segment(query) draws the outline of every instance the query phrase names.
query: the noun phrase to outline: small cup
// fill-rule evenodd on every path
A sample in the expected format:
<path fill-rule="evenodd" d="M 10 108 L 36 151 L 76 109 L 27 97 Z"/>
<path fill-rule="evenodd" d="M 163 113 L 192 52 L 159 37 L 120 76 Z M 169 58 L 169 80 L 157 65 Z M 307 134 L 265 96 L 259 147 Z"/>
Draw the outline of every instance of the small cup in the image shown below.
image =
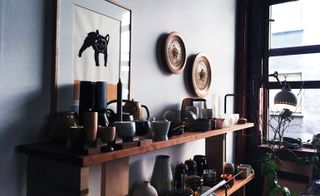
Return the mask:
<path fill-rule="evenodd" d="M 107 143 L 107 142 L 109 143 L 114 141 L 116 134 L 116 127 L 112 126 L 99 126 L 98 129 L 98 135 L 100 138 L 102 142 Z"/>
<path fill-rule="evenodd" d="M 237 124 L 240 117 L 241 116 L 237 113 L 232 114 L 234 115 L 234 124 Z"/>
<path fill-rule="evenodd" d="M 223 126 L 224 118 L 215 118 L 215 127 L 216 129 L 220 129 L 224 127 Z"/>
<path fill-rule="evenodd" d="M 152 129 L 154 133 L 153 139 L 157 141 L 169 140 L 168 139 L 168 133 L 170 125 L 170 121 L 165 120 L 162 120 L 158 121 L 152 121 Z"/>
<path fill-rule="evenodd" d="M 147 120 L 136 120 L 135 123 L 136 135 L 141 136 L 147 135 L 151 129 L 151 126 L 149 121 Z"/>
<path fill-rule="evenodd" d="M 136 131 L 135 126 L 135 122 L 133 121 L 117 121 L 113 123 L 116 128 L 117 135 L 123 139 L 125 141 L 132 141 L 133 139 L 133 137 Z"/>

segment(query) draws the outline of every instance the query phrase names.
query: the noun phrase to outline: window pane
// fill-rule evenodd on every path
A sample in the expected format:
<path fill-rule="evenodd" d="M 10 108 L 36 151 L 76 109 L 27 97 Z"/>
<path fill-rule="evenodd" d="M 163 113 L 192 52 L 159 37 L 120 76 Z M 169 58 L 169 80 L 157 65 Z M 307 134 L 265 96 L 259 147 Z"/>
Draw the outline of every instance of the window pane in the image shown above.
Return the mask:
<path fill-rule="evenodd" d="M 320 17 L 320 0 L 302 0 L 298 1 L 290 2 L 272 5 L 270 9 L 270 19 L 275 20 L 271 22 L 270 29 L 271 27 L 270 36 L 270 44 L 271 48 L 277 48 L 299 46 L 311 45 L 315 45 L 320 44 L 320 25 L 318 25 L 318 21 Z"/>
<path fill-rule="evenodd" d="M 297 110 L 302 111 L 299 113 L 293 114 L 293 120 L 290 124 L 289 128 L 285 131 L 284 136 L 288 137 L 297 138 L 301 138 L 303 142 L 305 142 L 312 139 L 313 135 L 320 133 L 320 114 L 319 116 L 320 101 L 316 98 L 320 97 L 320 89 L 305 89 L 301 91 L 298 97 L 298 104 L 299 106 Z M 270 111 L 269 120 L 269 125 L 276 125 L 274 120 L 270 120 L 278 117 L 271 112 Z M 274 136 L 273 132 L 268 125 L 269 135 L 269 140 Z M 274 99 L 271 96 L 275 94 L 270 93 L 270 102 Z M 272 90 L 275 91 L 277 90 Z"/>
<path fill-rule="evenodd" d="M 287 81 L 313 80 L 319 80 L 320 76 L 320 53 L 316 53 L 312 54 L 295 55 L 285 56 L 280 56 L 270 57 L 269 60 L 269 74 L 274 73 L 276 70 L 279 74 L 279 77 L 280 81 L 284 81 L 284 76 L 287 76 Z M 300 74 L 301 74 L 301 78 L 300 79 L 296 76 Z M 269 80 L 271 81 L 275 81 L 270 77 Z M 280 74 L 283 73 L 282 75 Z"/>

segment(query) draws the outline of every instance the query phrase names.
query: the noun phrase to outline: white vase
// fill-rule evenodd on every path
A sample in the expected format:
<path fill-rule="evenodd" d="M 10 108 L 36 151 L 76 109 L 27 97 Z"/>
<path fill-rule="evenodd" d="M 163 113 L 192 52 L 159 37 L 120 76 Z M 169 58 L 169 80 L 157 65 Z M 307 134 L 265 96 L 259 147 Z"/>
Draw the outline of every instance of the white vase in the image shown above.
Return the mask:
<path fill-rule="evenodd" d="M 132 196 L 158 196 L 158 194 L 155 188 L 147 181 L 144 181 L 146 182 L 140 184 L 134 189 L 133 194 Z"/>

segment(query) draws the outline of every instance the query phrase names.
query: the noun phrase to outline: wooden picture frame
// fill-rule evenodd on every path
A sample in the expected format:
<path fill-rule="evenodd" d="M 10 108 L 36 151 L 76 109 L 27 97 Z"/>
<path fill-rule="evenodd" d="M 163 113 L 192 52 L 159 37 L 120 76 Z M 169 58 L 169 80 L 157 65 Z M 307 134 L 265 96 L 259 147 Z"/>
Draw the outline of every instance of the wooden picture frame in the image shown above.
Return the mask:
<path fill-rule="evenodd" d="M 124 99 L 130 99 L 130 81 L 131 59 L 131 30 L 132 14 L 131 10 L 124 6 L 118 4 L 113 1 L 99 0 L 56 0 L 56 18 L 55 29 L 56 33 L 55 52 L 55 61 L 52 70 L 52 87 L 51 113 L 62 111 L 70 111 L 78 103 L 79 95 L 79 83 L 81 80 L 90 81 L 107 81 L 107 101 L 116 99 L 116 85 L 120 77 L 121 79 L 123 88 L 122 95 Z M 102 44 L 102 48 L 99 48 Z"/>

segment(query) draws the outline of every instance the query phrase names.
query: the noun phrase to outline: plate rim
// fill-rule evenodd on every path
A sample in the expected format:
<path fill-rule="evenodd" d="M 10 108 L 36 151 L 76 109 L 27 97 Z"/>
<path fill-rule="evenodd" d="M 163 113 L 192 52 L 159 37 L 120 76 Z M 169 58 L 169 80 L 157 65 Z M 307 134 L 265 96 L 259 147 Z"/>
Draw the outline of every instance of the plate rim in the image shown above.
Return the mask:
<path fill-rule="evenodd" d="M 207 55 L 201 52 L 197 54 L 196 55 L 193 61 L 191 74 L 192 86 L 194 91 L 196 95 L 202 98 L 203 98 L 207 95 L 210 88 L 212 79 L 211 66 L 209 59 L 208 61 Z M 200 89 L 197 84 L 193 76 L 195 71 L 196 71 L 197 64 L 201 59 L 205 59 L 203 60 L 207 62 L 205 64 L 208 70 L 208 80 L 207 84 L 204 89 Z"/>
<path fill-rule="evenodd" d="M 164 55 L 165 63 L 168 69 L 174 74 L 180 74 L 184 69 L 186 65 L 187 56 L 186 55 L 186 47 L 184 42 L 180 34 L 175 31 L 172 32 L 167 35 L 167 36 L 164 47 Z M 183 53 L 184 59 L 183 58 L 183 63 L 179 63 L 182 64 L 176 67 L 174 66 L 170 63 L 167 51 L 168 51 L 168 46 L 171 41 L 175 39 L 180 41 L 177 42 L 182 46 L 183 50 L 181 52 Z"/>

